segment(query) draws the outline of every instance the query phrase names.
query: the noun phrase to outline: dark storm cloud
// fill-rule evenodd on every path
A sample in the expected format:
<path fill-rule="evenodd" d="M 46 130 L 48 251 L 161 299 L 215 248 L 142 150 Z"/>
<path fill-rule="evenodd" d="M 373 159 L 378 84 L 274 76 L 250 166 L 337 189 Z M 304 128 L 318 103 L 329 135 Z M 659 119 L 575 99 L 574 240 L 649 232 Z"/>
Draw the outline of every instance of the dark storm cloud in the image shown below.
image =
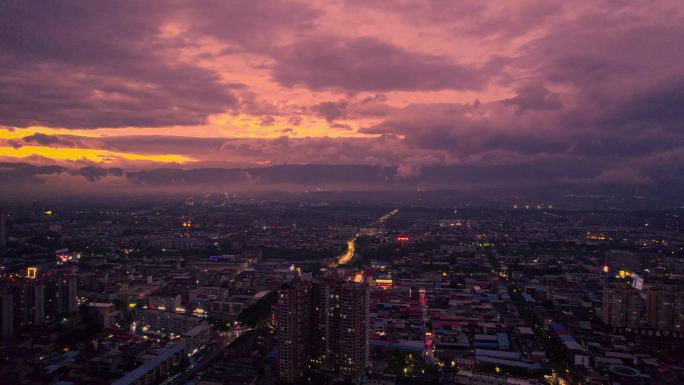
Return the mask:
<path fill-rule="evenodd" d="M 42 185 L 45 182 L 40 177 L 49 176 L 58 176 L 62 174 L 67 174 L 73 176 L 79 176 L 90 182 L 96 182 L 105 177 L 110 175 L 120 177 L 124 175 L 124 170 L 117 168 L 104 168 L 91 166 L 80 168 L 71 168 L 59 166 L 38 166 L 26 163 L 14 163 L 0 162 L 0 182 L 12 184 L 10 187 L 25 187 L 32 184 Z"/>
<path fill-rule="evenodd" d="M 75 143 L 55 135 L 50 135 L 39 133 L 35 133 L 35 134 L 23 137 L 22 140 L 29 144 L 34 144 L 44 146 L 53 146 L 74 147 Z"/>
<path fill-rule="evenodd" d="M 631 126 L 658 131 L 672 131 L 680 133 L 684 130 L 684 72 L 683 77 L 670 79 L 665 82 L 644 90 L 640 93 L 632 96 L 611 107 L 601 120 L 600 124 L 620 127 Z"/>
<path fill-rule="evenodd" d="M 95 182 L 106 176 L 110 175 L 120 177 L 124 175 L 124 171 L 119 168 L 110 168 L 108 169 L 97 167 L 90 166 L 75 170 L 71 170 L 68 172 L 72 175 L 82 176 L 87 180 L 91 182 Z"/>
<path fill-rule="evenodd" d="M 516 97 L 504 100 L 503 103 L 517 106 L 518 110 L 522 112 L 529 110 L 557 110 L 561 108 L 562 104 L 558 93 L 553 93 L 543 86 L 529 86 L 518 89 Z"/>
<path fill-rule="evenodd" d="M 352 93 L 364 91 L 419 90 L 438 90 L 449 89 L 472 90 L 482 89 L 488 80 L 488 76 L 482 68 L 454 63 L 446 58 L 438 55 L 429 55 L 412 52 L 400 47 L 368 37 L 347 39 L 330 36 L 298 41 L 275 55 L 276 62 L 273 71 L 273 76 L 276 81 L 285 86 L 303 85 L 313 90 L 332 89 Z"/>
<path fill-rule="evenodd" d="M 208 0 L 210 1 L 192 1 L 186 2 L 180 6 L 180 10 L 184 12 L 184 19 L 190 23 L 191 33 L 211 36 L 223 41 L 227 41 L 236 45 L 236 51 L 269 51 L 282 35 L 296 34 L 314 29 L 316 20 L 324 13 L 303 1 L 269 0 L 234 1 Z"/>
<path fill-rule="evenodd" d="M 48 175 L 59 174 L 65 171 L 65 167 L 55 166 L 40 166 L 24 163 L 14 163 L 0 162 L 0 181 L 5 186 L 9 187 L 15 185 L 21 186 L 38 183 L 42 182 L 38 177 L 42 175 Z"/>
<path fill-rule="evenodd" d="M 170 44 L 157 38 L 159 26 L 169 15 L 169 8 L 160 2 L 56 2 L 8 1 L 0 9 L 0 65 L 3 69 L 0 79 L 0 124 L 17 126 L 40 125 L 77 128 L 180 125 L 204 123 L 209 114 L 223 111 L 237 102 L 231 90 L 235 85 L 223 84 L 215 73 L 170 59 L 168 50 Z"/>
<path fill-rule="evenodd" d="M 486 186 L 585 183 L 663 184 L 682 177 L 684 158 L 684 49 L 684 23 L 681 2 L 599 2 L 576 4 L 556 1 L 476 2 L 413 1 L 346 2 L 341 6 L 310 2 L 268 1 L 68 2 L 4 1 L 0 6 L 0 124 L 23 127 L 33 124 L 71 128 L 172 126 L 202 124 L 215 112 L 257 123 L 280 134 L 311 132 L 310 122 L 320 123 L 315 138 L 218 138 L 245 133 L 228 124 L 201 132 L 216 138 L 196 138 L 189 129 L 185 137 L 139 135 L 84 138 L 39 133 L 21 138 L 9 134 L 3 142 L 8 154 L 22 145 L 100 149 L 139 154 L 178 154 L 193 157 L 192 170 L 139 170 L 139 164 L 117 171 L 98 167 L 83 169 L 65 163 L 56 168 L 33 168 L 23 165 L 5 172 L 17 177 L 72 176 L 98 183 L 115 177 L 137 185 L 185 182 L 206 185 L 224 180 L 254 183 L 333 183 L 333 179 L 351 183 L 356 172 L 359 186 L 389 184 L 411 188 L 416 184 Z M 366 138 L 330 138 L 342 133 L 374 135 Z M 251 169 L 255 164 L 286 166 Z"/>
<path fill-rule="evenodd" d="M 349 102 L 342 100 L 335 102 L 325 102 L 312 106 L 311 109 L 314 113 L 317 116 L 325 118 L 329 122 L 333 121 L 340 118 L 345 118 L 346 114 L 346 109 Z"/>
<path fill-rule="evenodd" d="M 168 136 L 146 135 L 144 136 L 115 136 L 98 138 L 101 148 L 124 152 L 150 154 L 168 154 L 168 153 L 189 155 L 202 154 L 210 154 L 218 152 L 225 141 L 225 138 L 205 138 L 181 136 Z"/>
<path fill-rule="evenodd" d="M 352 9 L 363 7 L 373 9 L 384 14 L 394 14 L 402 18 L 405 22 L 422 26 L 442 25 L 459 32 L 479 39 L 486 38 L 499 38 L 507 40 L 517 37 L 543 26 L 545 21 L 561 11 L 564 2 L 552 0 L 532 0 L 500 1 L 495 0 L 483 2 L 436 0 L 378 0 L 374 1 L 354 0 L 346 0 L 345 4 Z"/>

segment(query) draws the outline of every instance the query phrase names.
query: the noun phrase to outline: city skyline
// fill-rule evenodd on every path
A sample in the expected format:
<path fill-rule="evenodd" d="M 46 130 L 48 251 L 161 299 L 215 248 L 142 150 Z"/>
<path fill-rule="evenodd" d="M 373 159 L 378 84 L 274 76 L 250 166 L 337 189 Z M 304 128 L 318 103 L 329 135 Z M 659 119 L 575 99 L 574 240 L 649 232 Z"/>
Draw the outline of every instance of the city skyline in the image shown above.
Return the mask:
<path fill-rule="evenodd" d="M 682 189 L 681 166 L 684 160 L 682 50 L 677 48 L 684 39 L 684 7 L 677 1 L 568 3 L 559 1 L 433 2 L 287 2 L 152 2 L 82 3 L 9 1 L 0 6 L 0 62 L 4 70 L 0 78 L 0 176 L 6 192 L 199 192 L 267 190 L 284 191 L 328 190 L 503 189 L 548 189 L 568 185 L 592 192 L 611 186 L 642 187 L 653 190 Z"/>
<path fill-rule="evenodd" d="M 196 197 L 157 197 L 38 200 L 16 201 L 6 208 L 0 230 L 6 240 L 0 246 L 0 377 L 5 383 L 28 384 L 52 383 L 138 385 L 161 382 L 174 385 L 300 384 L 373 385 L 439 384 L 448 385 L 571 385 L 637 383 L 644 385 L 680 384 L 684 376 L 684 269 L 683 209 L 576 210 L 546 205 L 527 208 L 429 207 L 413 204 L 390 206 L 370 203 L 320 202 L 248 199 L 219 195 Z"/>
<path fill-rule="evenodd" d="M 0 0 L 0 384 L 31 385 L 684 385 L 684 65 L 684 1 L 442 0 L 168 0 L 74 1 Z"/>

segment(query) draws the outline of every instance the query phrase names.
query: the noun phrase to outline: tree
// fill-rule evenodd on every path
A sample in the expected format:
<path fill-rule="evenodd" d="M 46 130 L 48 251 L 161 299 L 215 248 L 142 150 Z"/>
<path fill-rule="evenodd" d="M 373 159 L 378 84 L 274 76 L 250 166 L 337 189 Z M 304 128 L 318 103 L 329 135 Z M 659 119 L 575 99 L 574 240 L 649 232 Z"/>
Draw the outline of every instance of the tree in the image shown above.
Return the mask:
<path fill-rule="evenodd" d="M 276 303 L 278 296 L 276 291 L 272 291 L 242 311 L 238 316 L 237 320 L 241 323 L 246 324 L 252 327 L 256 326 L 260 322 L 266 320 L 270 315 L 272 306 Z"/>

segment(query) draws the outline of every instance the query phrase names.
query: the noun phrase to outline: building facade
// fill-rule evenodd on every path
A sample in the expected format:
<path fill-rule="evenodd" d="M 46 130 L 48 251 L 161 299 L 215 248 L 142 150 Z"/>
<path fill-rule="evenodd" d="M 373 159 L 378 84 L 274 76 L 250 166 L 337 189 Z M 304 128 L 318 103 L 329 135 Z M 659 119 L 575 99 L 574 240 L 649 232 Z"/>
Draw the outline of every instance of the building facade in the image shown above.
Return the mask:
<path fill-rule="evenodd" d="M 647 300 L 647 321 L 650 326 L 661 331 L 676 331 L 680 332 L 684 331 L 684 285 L 664 284 L 658 284 L 648 289 Z"/>
<path fill-rule="evenodd" d="M 640 328 L 642 317 L 642 307 L 643 303 L 640 291 L 625 282 L 606 283 L 603 290 L 602 319 L 605 324 L 611 327 L 620 328 Z"/>
<path fill-rule="evenodd" d="M 311 302 L 312 298 L 311 291 L 311 285 L 301 281 L 297 281 L 280 290 L 276 311 L 276 319 L 279 355 L 278 368 L 279 379 L 290 383 L 303 374 L 306 367 L 310 364 L 313 332 L 311 327 L 312 309 Z"/>
<path fill-rule="evenodd" d="M 368 315 L 369 293 L 366 284 L 352 282 L 333 274 L 310 282 L 297 280 L 280 290 L 276 312 L 276 324 L 279 348 L 279 376 L 282 381 L 292 382 L 301 375 L 308 366 L 312 365 L 332 374 L 338 378 L 346 378 L 359 382 L 368 363 Z"/>

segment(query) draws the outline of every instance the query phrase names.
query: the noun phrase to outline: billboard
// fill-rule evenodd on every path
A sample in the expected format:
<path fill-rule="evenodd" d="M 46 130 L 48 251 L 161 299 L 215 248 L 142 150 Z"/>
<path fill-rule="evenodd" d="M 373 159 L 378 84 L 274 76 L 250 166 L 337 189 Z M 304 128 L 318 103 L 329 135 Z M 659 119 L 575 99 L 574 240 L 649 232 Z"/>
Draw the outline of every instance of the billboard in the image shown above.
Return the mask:
<path fill-rule="evenodd" d="M 638 276 L 637 274 L 633 274 L 633 281 L 632 283 L 633 287 L 639 290 L 643 290 L 644 286 L 644 281 L 643 277 Z"/>

